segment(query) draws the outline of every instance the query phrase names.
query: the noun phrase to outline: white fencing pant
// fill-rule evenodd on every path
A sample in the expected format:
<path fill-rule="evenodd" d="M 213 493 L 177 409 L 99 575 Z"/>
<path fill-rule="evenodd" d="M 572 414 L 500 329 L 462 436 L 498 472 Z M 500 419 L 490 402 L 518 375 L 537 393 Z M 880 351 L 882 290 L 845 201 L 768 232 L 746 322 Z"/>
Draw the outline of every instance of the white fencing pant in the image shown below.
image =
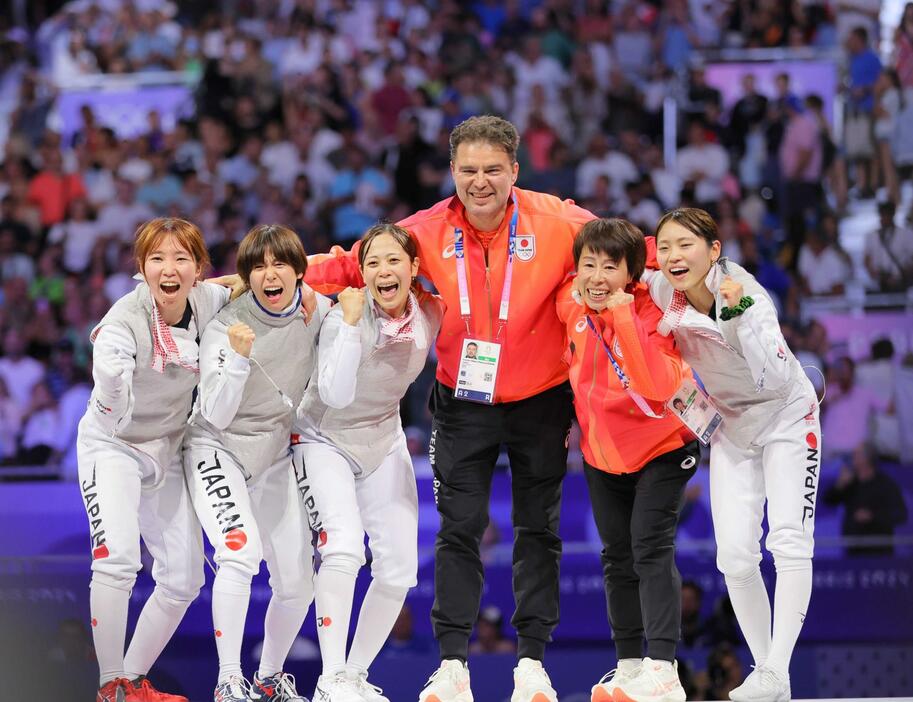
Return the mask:
<path fill-rule="evenodd" d="M 270 627 L 266 631 L 263 657 L 273 659 L 280 668 L 299 629 L 313 597 L 313 554 L 310 535 L 292 468 L 290 455 L 286 455 L 276 461 L 262 474 L 248 481 L 232 455 L 223 449 L 206 446 L 191 446 L 185 452 L 185 469 L 193 503 L 207 537 L 214 549 L 219 570 L 214 587 L 214 616 L 216 612 L 216 591 L 221 588 L 243 597 L 245 586 L 248 599 L 250 580 L 259 572 L 261 560 L 266 559 L 272 593 L 271 608 L 282 607 L 284 611 L 293 612 L 297 627 L 291 621 L 279 637 L 278 652 L 273 652 Z M 245 598 L 243 612 L 237 612 L 240 622 L 232 623 L 242 634 L 247 602 Z"/>
<path fill-rule="evenodd" d="M 757 663 L 767 662 L 787 670 L 790 656 L 806 613 L 811 589 L 811 563 L 814 547 L 814 522 L 820 463 L 821 437 L 818 410 L 814 398 L 802 397 L 789 405 L 778 420 L 753 447 L 747 450 L 735 446 L 725 435 L 725 426 L 712 438 L 710 461 L 710 495 L 719 569 L 725 576 L 735 612 Z M 769 532 L 765 544 L 774 557 L 778 578 L 775 598 L 773 636 L 771 641 L 770 604 L 760 572 L 762 525 L 766 500 Z"/>
<path fill-rule="evenodd" d="M 293 446 L 295 468 L 312 528 L 317 532 L 320 569 L 317 579 L 317 616 L 325 674 L 336 674 L 345 664 L 345 644 L 355 578 L 365 559 L 364 538 L 367 533 L 372 556 L 371 571 L 373 581 L 366 602 L 386 601 L 384 615 L 362 608 L 358 628 L 350 656 L 359 669 L 366 670 L 387 637 L 407 592 L 417 581 L 417 547 L 418 503 L 415 476 L 405 439 L 401 434 L 377 469 L 366 477 L 355 479 L 349 460 L 334 446 L 324 443 L 304 443 Z M 327 609 L 333 609 L 333 632 L 328 632 Z M 399 607 L 388 604 L 398 601 Z"/>
<path fill-rule="evenodd" d="M 102 683 L 126 673 L 144 676 L 155 661 L 204 583 L 202 538 L 199 524 L 189 498 L 179 456 L 167 467 L 158 466 L 149 456 L 109 436 L 85 420 L 80 427 L 77 443 L 79 484 L 89 522 L 92 553 L 91 617 Z M 140 537 L 154 560 L 152 573 L 156 586 L 140 617 L 125 660 L 124 645 L 129 597 L 141 566 Z"/>

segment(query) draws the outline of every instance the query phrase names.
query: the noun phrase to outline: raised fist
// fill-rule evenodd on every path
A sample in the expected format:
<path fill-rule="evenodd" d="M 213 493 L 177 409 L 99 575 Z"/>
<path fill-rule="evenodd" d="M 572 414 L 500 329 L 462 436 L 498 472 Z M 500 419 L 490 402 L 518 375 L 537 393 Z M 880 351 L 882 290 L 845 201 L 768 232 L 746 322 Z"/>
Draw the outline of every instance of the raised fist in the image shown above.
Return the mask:
<path fill-rule="evenodd" d="M 337 299 L 342 309 L 344 321 L 348 324 L 353 326 L 358 324 L 362 316 L 365 302 L 365 293 L 363 288 L 360 289 L 348 287 L 338 294 Z"/>
<path fill-rule="evenodd" d="M 255 334 L 249 326 L 243 323 L 237 323 L 229 327 L 227 331 L 230 345 L 233 350 L 248 359 L 255 339 Z"/>

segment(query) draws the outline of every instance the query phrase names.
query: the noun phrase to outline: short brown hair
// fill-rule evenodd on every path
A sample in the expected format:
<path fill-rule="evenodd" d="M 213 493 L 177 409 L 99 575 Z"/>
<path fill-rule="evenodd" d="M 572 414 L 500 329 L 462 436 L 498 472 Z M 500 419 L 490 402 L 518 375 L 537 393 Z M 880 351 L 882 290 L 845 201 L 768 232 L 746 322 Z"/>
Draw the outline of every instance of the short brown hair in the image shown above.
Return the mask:
<path fill-rule="evenodd" d="M 256 225 L 248 232 L 240 243 L 236 260 L 238 273 L 244 284 L 248 287 L 251 272 L 256 264 L 264 263 L 267 250 L 271 253 L 274 259 L 292 266 L 297 274 L 304 274 L 307 268 L 307 258 L 301 240 L 294 231 L 281 224 Z"/>
<path fill-rule="evenodd" d="M 358 262 L 360 267 L 363 267 L 366 258 L 372 242 L 376 238 L 381 235 L 386 234 L 390 235 L 405 251 L 411 262 L 417 257 L 417 247 L 414 240 L 406 229 L 396 224 L 386 222 L 382 222 L 374 225 L 366 231 L 360 241 L 358 252 Z"/>
<path fill-rule="evenodd" d="M 516 127 L 510 122 L 502 118 L 491 115 L 470 117 L 459 124 L 450 133 L 450 154 L 451 162 L 455 158 L 458 146 L 462 143 L 484 142 L 503 149 L 507 154 L 512 164 L 516 162 L 519 143 L 519 137 Z"/>
<path fill-rule="evenodd" d="M 628 271 L 634 281 L 638 280 L 644 271 L 646 260 L 646 244 L 643 232 L 636 226 L 627 220 L 619 218 L 603 218 L 589 221 L 581 229 L 575 237 L 573 248 L 575 267 L 578 263 L 585 247 L 597 253 L 603 253 L 615 262 L 625 260 Z"/>
<path fill-rule="evenodd" d="M 202 234 L 196 225 L 184 219 L 169 217 L 160 217 L 148 221 L 139 226 L 135 234 L 134 251 L 134 257 L 139 271 L 143 272 L 145 259 L 161 242 L 167 235 L 173 234 L 180 245 L 190 253 L 202 271 L 208 268 L 210 264 L 210 258 Z"/>
<path fill-rule="evenodd" d="M 719 239 L 717 224 L 709 213 L 703 209 L 690 207 L 684 207 L 671 210 L 663 215 L 657 225 L 655 230 L 657 241 L 663 226 L 669 222 L 675 222 L 705 241 L 712 246 L 713 242 Z"/>

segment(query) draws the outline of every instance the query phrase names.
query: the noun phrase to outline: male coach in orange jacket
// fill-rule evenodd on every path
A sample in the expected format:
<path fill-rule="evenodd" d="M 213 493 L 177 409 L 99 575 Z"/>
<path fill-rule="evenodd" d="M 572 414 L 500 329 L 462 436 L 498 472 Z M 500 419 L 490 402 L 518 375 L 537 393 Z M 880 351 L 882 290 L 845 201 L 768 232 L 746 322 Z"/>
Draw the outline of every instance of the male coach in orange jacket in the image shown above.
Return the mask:
<path fill-rule="evenodd" d="M 435 600 L 431 617 L 443 662 L 420 695 L 420 702 L 469 702 L 468 641 L 478 615 L 483 582 L 479 545 L 489 520 L 488 510 L 492 475 L 501 445 L 506 446 L 511 466 L 514 529 L 513 584 L 517 608 L 511 621 L 518 633 L 518 658 L 512 702 L 555 702 L 556 696 L 541 662 L 547 644 L 558 621 L 560 540 L 558 533 L 562 481 L 566 471 L 567 439 L 573 414 L 565 354 L 566 332 L 555 311 L 555 293 L 574 266 L 573 241 L 578 230 L 595 216 L 569 201 L 513 187 L 519 171 L 516 155 L 519 139 L 515 126 L 499 117 L 472 117 L 456 127 L 450 136 L 451 168 L 457 194 L 400 222 L 416 240 L 421 274 L 431 280 L 447 305 L 437 344 L 437 379 L 430 402 L 433 418 L 430 452 L 434 473 L 435 498 L 441 521 L 435 548 Z M 362 285 L 355 254 L 337 248 L 330 254 L 310 257 L 305 281 L 326 293 L 343 285 Z M 463 348 L 476 342 L 476 357 Z"/>

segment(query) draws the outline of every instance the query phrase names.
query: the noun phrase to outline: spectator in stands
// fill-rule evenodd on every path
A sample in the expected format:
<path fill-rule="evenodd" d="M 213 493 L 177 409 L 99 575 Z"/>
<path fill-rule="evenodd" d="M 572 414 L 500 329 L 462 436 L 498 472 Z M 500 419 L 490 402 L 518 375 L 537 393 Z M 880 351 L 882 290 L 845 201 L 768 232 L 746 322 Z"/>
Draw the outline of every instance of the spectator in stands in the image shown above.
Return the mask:
<path fill-rule="evenodd" d="M 913 2 L 906 2 L 900 20 L 894 34 L 894 66 L 903 87 L 913 87 Z"/>
<path fill-rule="evenodd" d="M 43 365 L 34 359 L 24 355 L 26 348 L 26 339 L 20 329 L 13 327 L 7 330 L 3 338 L 4 355 L 0 360 L 0 377 L 5 382 L 11 396 L 23 411 L 31 405 L 33 388 L 44 379 L 45 371 Z"/>
<path fill-rule="evenodd" d="M 148 179 L 137 189 L 136 200 L 150 207 L 159 212 L 164 211 L 179 200 L 181 196 L 181 181 L 169 169 L 168 157 L 162 152 L 155 152 L 149 155 L 148 159 L 152 167 L 152 171 Z M 244 183 L 245 187 L 251 183 Z"/>
<path fill-rule="evenodd" d="M 389 637 L 381 654 L 383 656 L 403 654 L 422 654 L 427 652 L 430 646 L 428 641 L 416 635 L 414 630 L 412 610 L 408 603 L 404 603 L 399 615 L 394 623 Z"/>
<path fill-rule="evenodd" d="M 18 437 L 22 424 L 23 409 L 15 399 L 10 395 L 6 381 L 3 377 L 0 377 L 0 462 L 7 462 L 16 455 L 18 448 Z"/>
<path fill-rule="evenodd" d="M 682 603 L 681 641 L 685 647 L 692 648 L 706 645 L 708 636 L 707 627 L 702 615 L 703 589 L 695 582 L 691 580 L 682 581 L 681 591 Z"/>
<path fill-rule="evenodd" d="M 913 230 L 905 224 L 897 225 L 895 218 L 896 209 L 894 203 L 889 200 L 879 203 L 878 209 L 880 224 L 878 229 L 867 234 L 865 242 L 864 257 L 866 269 L 879 290 L 883 292 L 907 292 L 913 284 Z"/>
<path fill-rule="evenodd" d="M 47 146 L 42 149 L 43 169 L 29 182 L 27 200 L 39 208 L 41 225 L 48 227 L 64 220 L 69 205 L 75 200 L 85 198 L 87 194 L 81 178 L 77 173 L 64 173 L 62 156 L 59 149 Z"/>
<path fill-rule="evenodd" d="M 799 286 L 804 295 L 843 295 L 846 284 L 852 277 L 852 269 L 845 255 L 833 241 L 829 240 L 825 232 L 816 228 L 810 228 L 807 238 L 798 251 L 798 260 Z M 802 227 L 807 227 L 803 220 Z"/>
<path fill-rule="evenodd" d="M 43 299 L 55 306 L 61 305 L 64 300 L 64 277 L 59 261 L 62 249 L 58 246 L 47 246 L 38 260 L 36 275 L 29 286 L 29 296 L 34 300 Z"/>
<path fill-rule="evenodd" d="M 610 150 L 609 143 L 604 134 L 596 134 L 590 142 L 586 157 L 582 160 L 577 169 L 576 178 L 576 196 L 582 199 L 591 198 L 596 188 L 596 181 L 599 176 L 605 175 L 609 180 L 611 198 L 617 198 L 623 197 L 625 185 L 630 182 L 636 182 L 639 178 L 639 173 L 635 164 L 629 156 L 617 150 Z"/>
<path fill-rule="evenodd" d="M 900 461 L 907 466 L 913 463 L 913 432 L 906 430 L 913 425 L 913 350 L 904 356 L 896 372 L 895 391 L 896 391 L 895 410 L 898 417 L 898 424 L 902 429 L 899 433 L 899 447 Z"/>
<path fill-rule="evenodd" d="M 894 69 L 886 69 L 881 72 L 874 86 L 875 103 L 873 110 L 874 125 L 873 132 L 877 160 L 879 165 L 881 180 L 885 187 L 891 201 L 896 205 L 900 203 L 900 192 L 897 169 L 894 160 L 892 145 L 899 126 L 898 120 L 906 102 L 913 99 L 913 88 L 904 91 L 897 73 Z"/>
<path fill-rule="evenodd" d="M 853 452 L 850 466 L 844 464 L 837 480 L 824 494 L 825 504 L 843 506 L 842 533 L 844 537 L 884 537 L 877 543 L 856 543 L 845 547 L 846 555 L 894 555 L 894 545 L 891 540 L 896 527 L 906 522 L 908 515 L 907 507 L 899 485 L 889 476 L 878 469 L 876 452 L 870 444 L 862 444 Z"/>
<path fill-rule="evenodd" d="M 61 445 L 58 405 L 45 381 L 40 381 L 33 387 L 31 399 L 23 414 L 23 425 L 18 452 L 15 459 L 17 463 L 24 465 L 46 465 L 56 460 L 65 447 Z"/>
<path fill-rule="evenodd" d="M 851 455 L 866 442 L 870 429 L 870 423 L 875 411 L 887 411 L 889 403 L 881 398 L 878 394 L 856 382 L 855 361 L 845 356 L 840 358 L 828 369 L 827 380 L 828 393 L 825 399 L 822 427 L 822 436 L 825 455 L 841 457 L 847 464 Z"/>
<path fill-rule="evenodd" d="M 331 185 L 327 207 L 333 210 L 333 223 L 334 243 L 351 244 L 378 219 L 384 208 L 390 201 L 391 189 L 389 181 L 384 173 L 368 164 L 365 152 L 357 145 L 349 145 L 345 151 L 345 165 L 336 175 Z"/>
<path fill-rule="evenodd" d="M 833 136 L 829 117 L 824 114 L 824 103 L 819 95 L 814 93 L 806 96 L 805 101 L 805 106 L 817 123 L 821 140 L 821 168 L 822 174 L 834 195 L 837 211 L 841 213 L 845 211 L 847 203 L 847 180 L 846 165 L 842 150 L 837 147 L 837 139 Z"/>
<path fill-rule="evenodd" d="M 687 132 L 687 145 L 678 151 L 678 173 L 682 180 L 684 187 L 693 186 L 695 199 L 698 206 L 712 212 L 716 212 L 716 204 L 723 195 L 722 183 L 729 167 L 729 156 L 720 144 L 707 141 L 705 125 L 696 119 L 689 124 Z"/>
<path fill-rule="evenodd" d="M 34 277 L 35 267 L 31 257 L 17 249 L 16 240 L 16 231 L 14 227 L 4 224 L 0 224 L 0 282 L 14 278 L 21 278 L 30 283 Z"/>
<path fill-rule="evenodd" d="M 720 644 L 711 653 L 707 661 L 709 689 L 708 688 L 706 699 L 729 699 L 729 693 L 735 688 L 741 684 L 744 676 L 741 662 L 730 644 Z"/>
<path fill-rule="evenodd" d="M 787 117 L 785 130 L 779 151 L 779 162 L 782 181 L 782 215 L 787 232 L 788 243 L 791 247 L 791 260 L 795 263 L 804 238 L 809 213 L 819 214 L 822 195 L 820 182 L 822 175 L 822 145 L 820 128 L 813 115 L 804 108 L 802 101 L 797 98 L 792 98 L 785 101 L 785 109 Z"/>
<path fill-rule="evenodd" d="M 100 236 L 132 245 L 135 232 L 140 224 L 153 218 L 154 212 L 150 205 L 136 200 L 136 188 L 133 182 L 123 177 L 118 177 L 115 182 L 116 198 L 100 208 L 96 222 Z"/>
<path fill-rule="evenodd" d="M 875 85 L 882 70 L 882 64 L 877 54 L 869 47 L 869 32 L 864 26 L 857 26 L 849 33 L 845 45 L 850 55 L 848 88 L 849 96 L 846 122 L 845 141 L 848 160 L 855 165 L 855 183 L 860 197 L 873 197 L 876 179 L 874 168 L 874 148 L 872 115 L 875 103 L 874 92 Z"/>
<path fill-rule="evenodd" d="M 900 398 L 897 386 L 897 377 L 900 372 L 894 357 L 894 345 L 888 337 L 882 337 L 874 341 L 871 346 L 870 358 L 858 365 L 856 370 L 857 382 L 877 394 L 889 407 L 887 412 L 879 412 L 874 415 L 869 438 L 869 442 L 880 456 L 900 457 L 902 425 L 898 423 L 897 404 Z"/>
<path fill-rule="evenodd" d="M 104 239 L 102 232 L 96 220 L 88 202 L 85 198 L 78 198 L 71 201 L 67 208 L 67 214 L 65 220 L 52 226 L 48 234 L 47 240 L 48 244 L 61 244 L 63 251 L 63 266 L 68 273 L 79 274 L 87 271 L 93 250 L 98 242 Z"/>
<path fill-rule="evenodd" d="M 495 606 L 489 606 L 481 609 L 478 618 L 476 628 L 476 639 L 469 645 L 469 654 L 489 654 L 493 653 L 504 654 L 513 654 L 517 651 L 515 642 L 506 638 L 503 632 L 503 616 L 500 609 Z"/>
<path fill-rule="evenodd" d="M 768 98 L 756 91 L 756 80 L 754 74 L 746 73 L 742 79 L 743 94 L 734 105 L 731 111 L 729 121 L 729 140 L 738 157 L 744 155 L 749 132 L 762 126 L 767 113 Z"/>
<path fill-rule="evenodd" d="M 18 216 L 17 209 L 18 204 L 16 198 L 9 194 L 5 194 L 0 201 L 0 229 L 12 231 L 16 250 L 24 252 L 33 252 L 37 247 L 33 246 L 33 234 L 29 225 Z"/>

